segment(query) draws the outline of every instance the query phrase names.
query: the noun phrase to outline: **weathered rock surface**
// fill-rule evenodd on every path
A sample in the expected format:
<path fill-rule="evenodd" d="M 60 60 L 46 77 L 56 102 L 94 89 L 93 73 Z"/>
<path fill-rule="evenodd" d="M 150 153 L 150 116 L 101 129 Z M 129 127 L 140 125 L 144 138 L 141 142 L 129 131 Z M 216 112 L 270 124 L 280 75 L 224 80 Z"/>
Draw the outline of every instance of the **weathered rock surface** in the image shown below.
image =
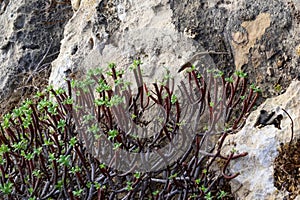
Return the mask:
<path fill-rule="evenodd" d="M 299 68 L 297 67 L 300 57 L 297 53 L 297 47 L 300 43 L 299 34 L 300 30 L 298 2 L 273 0 L 261 1 L 252 0 L 246 1 L 199 1 L 187 2 L 176 0 L 171 1 L 163 0 L 155 1 L 137 1 L 133 2 L 123 1 L 81 1 L 78 10 L 69 22 L 65 30 L 65 36 L 62 42 L 62 50 L 58 58 L 53 64 L 53 69 L 50 79 L 52 83 L 59 85 L 65 75 L 64 72 L 97 67 L 106 66 L 108 62 L 115 62 L 121 67 L 128 66 L 134 58 L 141 57 L 147 70 L 146 75 L 152 79 L 156 79 L 155 74 L 162 74 L 162 67 L 169 67 L 174 74 L 180 65 L 188 61 L 194 53 L 205 50 L 225 52 L 230 54 L 211 54 L 212 59 L 207 57 L 205 64 L 212 64 L 212 60 L 218 68 L 228 73 L 242 69 L 249 73 L 250 81 L 256 83 L 264 90 L 263 98 L 282 93 L 293 79 L 299 77 Z M 276 84 L 282 87 L 274 88 Z"/>
<path fill-rule="evenodd" d="M 243 129 L 236 134 L 228 136 L 225 142 L 227 143 L 223 150 L 222 149 L 223 154 L 229 154 L 234 149 L 239 152 L 249 152 L 248 156 L 236 160 L 231 163 L 230 168 L 231 173 L 241 172 L 241 174 L 236 178 L 231 181 L 232 191 L 235 191 L 237 199 L 253 200 L 256 199 L 284 199 L 283 196 L 287 195 L 282 192 L 278 192 L 278 190 L 274 185 L 274 161 L 279 153 L 280 143 L 289 143 L 291 139 L 291 121 L 285 112 L 282 111 L 282 108 L 288 112 L 292 118 L 294 123 L 294 140 L 300 137 L 300 81 L 294 81 L 283 95 L 278 96 L 274 98 L 267 99 L 263 104 L 259 106 L 257 110 L 251 113 Z M 274 111 L 278 114 L 282 114 L 283 118 L 281 122 L 281 130 L 276 128 L 272 125 L 266 126 L 260 129 L 253 127 L 259 114 L 262 109 L 269 111 Z"/>
<path fill-rule="evenodd" d="M 29 1 L 5 0 L 0 2 L 0 77 L 0 100 L 2 101 L 12 93 L 12 91 L 24 83 L 23 76 L 31 73 L 34 77 L 38 76 L 38 72 L 45 70 L 50 68 L 50 64 L 57 56 L 60 49 L 60 42 L 63 35 L 64 25 L 68 20 L 72 14 L 71 5 L 65 2 L 47 1 L 41 1 L 37 0 Z"/>
<path fill-rule="evenodd" d="M 205 49 L 214 50 L 228 51 L 230 55 L 212 56 L 217 66 L 225 71 L 230 72 L 236 69 L 242 69 L 249 73 L 251 82 L 255 82 L 264 90 L 263 97 L 269 97 L 281 93 L 289 84 L 292 79 L 299 77 L 299 70 L 298 65 L 300 57 L 296 53 L 296 46 L 300 43 L 299 36 L 300 27 L 299 8 L 299 1 L 273 0 L 262 1 L 250 0 L 210 1 L 196 1 L 185 3 L 179 0 L 173 0 L 171 6 L 174 10 L 173 21 L 178 31 L 192 33 L 196 41 L 202 44 Z M 274 85 L 278 83 L 283 87 L 279 91 L 274 89 Z M 265 74 L 268 69 L 272 73 Z"/>
<path fill-rule="evenodd" d="M 129 66 L 133 60 L 139 57 L 142 58 L 145 78 L 149 77 L 151 82 L 161 79 L 166 70 L 165 67 L 168 67 L 172 75 L 176 73 L 180 65 L 186 62 L 188 58 L 192 56 L 194 52 L 203 50 L 200 45 L 195 43 L 194 40 L 186 37 L 181 33 L 177 31 L 172 23 L 172 11 L 169 6 L 168 1 L 164 0 L 158 1 L 136 1 L 131 3 L 126 1 L 117 4 L 104 2 L 85 5 L 83 3 L 67 25 L 65 31 L 65 36 L 62 42 L 62 50 L 57 60 L 52 63 L 53 67 L 53 71 L 49 80 L 56 85 L 62 84 L 67 71 L 73 71 L 98 67 L 104 67 L 111 62 L 115 62 L 119 68 L 124 68 Z"/>
<path fill-rule="evenodd" d="M 228 35 L 230 39 L 231 33 L 239 31 L 247 35 L 249 41 L 245 44 L 237 44 L 233 45 L 233 40 L 230 43 L 234 53 L 234 57 L 237 68 L 241 68 L 249 73 L 251 81 L 257 83 L 264 91 L 263 96 L 268 97 L 283 92 L 293 78 L 299 78 L 299 70 L 298 65 L 299 61 L 299 57 L 296 53 L 296 47 L 299 43 L 299 16 L 297 17 L 300 8 L 295 8 L 295 1 L 250 1 L 244 1 L 244 6 L 233 11 L 232 15 L 229 19 L 226 27 Z M 277 84 L 283 86 L 281 90 L 276 90 L 274 86 Z M 296 35 L 293 34 L 297 31 Z M 266 73 L 268 71 L 271 73 Z"/>

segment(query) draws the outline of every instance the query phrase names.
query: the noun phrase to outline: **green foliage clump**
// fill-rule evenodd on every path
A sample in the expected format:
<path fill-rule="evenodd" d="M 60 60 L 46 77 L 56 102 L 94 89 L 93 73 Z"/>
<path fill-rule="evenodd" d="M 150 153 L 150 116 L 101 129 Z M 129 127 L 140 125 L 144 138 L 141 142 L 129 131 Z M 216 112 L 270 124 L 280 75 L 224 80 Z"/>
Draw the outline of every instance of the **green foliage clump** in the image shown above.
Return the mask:
<path fill-rule="evenodd" d="M 239 174 L 228 175 L 226 170 L 230 161 L 247 154 L 237 154 L 233 152 L 228 156 L 221 155 L 220 150 L 226 136 L 241 127 L 247 115 L 257 99 L 260 90 L 253 85 L 248 90 L 247 83 L 247 74 L 238 71 L 235 76 L 225 78 L 223 73 L 217 70 L 212 70 L 205 74 L 199 74 L 195 68 L 188 69 L 186 73 L 188 77 L 188 87 L 194 87 L 195 94 L 188 94 L 187 89 L 183 91 L 190 102 L 197 103 L 210 112 L 210 120 L 215 120 L 219 117 L 215 112 L 223 104 L 227 104 L 222 112 L 226 114 L 227 129 L 219 133 L 221 142 L 218 147 L 216 153 L 208 152 L 203 154 L 201 141 L 205 131 L 215 131 L 208 127 L 202 129 L 203 133 L 196 133 L 190 145 L 186 154 L 164 169 L 156 171 L 141 172 L 133 170 L 126 173 L 122 173 L 108 165 L 99 161 L 90 149 L 95 148 L 95 142 L 109 141 L 113 143 L 113 150 L 123 149 L 129 152 L 142 152 L 149 148 L 158 148 L 163 146 L 173 138 L 185 122 L 182 119 L 182 106 L 179 95 L 174 94 L 171 76 L 166 76 L 161 85 L 154 83 L 152 89 L 142 82 L 141 61 L 136 59 L 130 68 L 134 74 L 138 87 L 135 91 L 131 90 L 130 83 L 123 81 L 124 70 L 117 70 L 116 64 L 109 64 L 107 73 L 100 69 L 88 72 L 86 79 L 81 81 L 67 79 L 67 89 L 55 89 L 51 86 L 36 94 L 34 98 L 26 100 L 20 107 L 14 109 L 3 117 L 0 129 L 0 196 L 9 199 L 109 199 L 136 199 L 140 198 L 161 199 L 224 199 L 229 198 L 228 192 L 219 189 L 221 184 L 234 178 Z M 160 105 L 166 112 L 166 121 L 161 131 L 148 140 L 128 135 L 119 125 L 122 109 L 127 109 L 131 120 L 138 125 L 146 127 L 148 122 L 144 120 L 143 113 L 154 105 Z M 224 102 L 209 95 L 210 87 L 214 80 L 220 80 L 224 91 L 222 95 Z M 221 173 L 217 173 L 211 170 L 212 163 L 219 159 L 225 161 Z M 239 110 L 239 115 L 232 117 Z M 113 80 L 112 84 L 109 83 L 109 78 Z"/>

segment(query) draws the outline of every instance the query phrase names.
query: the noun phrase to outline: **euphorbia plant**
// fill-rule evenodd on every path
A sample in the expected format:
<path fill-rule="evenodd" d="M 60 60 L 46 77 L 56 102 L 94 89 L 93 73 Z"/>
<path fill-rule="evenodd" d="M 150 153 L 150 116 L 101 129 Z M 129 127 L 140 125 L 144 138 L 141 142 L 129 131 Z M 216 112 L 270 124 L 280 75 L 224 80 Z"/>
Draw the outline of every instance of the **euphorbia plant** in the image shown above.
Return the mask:
<path fill-rule="evenodd" d="M 196 198 L 225 198 L 228 191 L 219 190 L 218 184 L 235 177 L 239 174 L 226 174 L 230 161 L 246 155 L 246 153 L 238 154 L 234 152 L 229 156 L 221 155 L 220 150 L 227 135 L 233 133 L 242 126 L 245 118 L 253 106 L 260 92 L 259 88 L 247 85 L 247 74 L 239 72 L 228 78 L 221 71 L 212 69 L 200 74 L 194 66 L 186 70 L 185 75 L 188 81 L 179 83 L 180 94 L 176 93 L 174 80 L 168 71 L 162 80 L 150 84 L 144 83 L 140 60 L 134 60 L 129 70 L 134 76 L 137 87 L 133 87 L 131 83 L 123 79 L 126 70 L 118 70 L 116 65 L 112 63 L 105 69 L 96 69 L 88 72 L 86 80 L 66 80 L 66 89 L 49 87 L 42 91 L 37 93 L 32 100 L 27 100 L 18 108 L 3 116 L 0 131 L 0 196 L 4 198 L 18 199 L 22 198 L 41 199 L 116 199 L 120 198 L 135 199 L 171 199 L 175 197 L 179 199 Z M 144 160 L 149 159 L 150 152 L 157 152 L 157 166 L 160 162 L 167 162 L 166 167 L 155 170 L 142 171 L 137 164 L 138 155 L 145 155 Z M 212 135 L 219 137 L 219 144 L 216 149 L 216 153 L 212 153 L 210 148 L 203 148 L 206 144 L 205 139 Z M 221 131 L 213 127 L 222 118 L 221 114 L 225 114 L 226 129 Z M 224 160 L 224 164 L 218 173 L 211 170 L 211 166 L 218 159 Z M 179 157 L 168 163 L 172 158 L 175 149 L 180 150 L 186 148 L 186 151 Z M 113 167 L 117 162 L 129 166 L 129 170 L 124 172 Z M 178 136 L 186 130 L 193 130 L 191 138 L 183 137 L 177 141 Z M 118 159 L 122 151 L 132 153 L 132 159 L 122 158 Z M 109 155 L 114 155 L 109 163 L 102 162 L 101 158 Z M 166 146 L 170 144 L 169 154 L 163 154 L 160 150 Z M 207 115 L 207 124 L 200 124 L 200 118 Z M 194 129 L 186 129 L 193 121 L 198 122 Z M 235 116 L 237 110 L 242 110 L 239 114 Z"/>

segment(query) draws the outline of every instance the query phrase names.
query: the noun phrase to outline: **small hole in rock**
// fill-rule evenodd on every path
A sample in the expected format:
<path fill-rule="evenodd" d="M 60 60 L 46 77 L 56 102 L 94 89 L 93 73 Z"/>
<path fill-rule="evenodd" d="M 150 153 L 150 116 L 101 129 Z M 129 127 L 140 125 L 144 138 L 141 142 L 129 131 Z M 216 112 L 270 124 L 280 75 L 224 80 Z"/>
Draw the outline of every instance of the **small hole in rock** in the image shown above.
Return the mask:
<path fill-rule="evenodd" d="M 72 48 L 71 53 L 71 55 L 77 54 L 76 53 L 78 49 L 78 46 L 76 45 Z"/>

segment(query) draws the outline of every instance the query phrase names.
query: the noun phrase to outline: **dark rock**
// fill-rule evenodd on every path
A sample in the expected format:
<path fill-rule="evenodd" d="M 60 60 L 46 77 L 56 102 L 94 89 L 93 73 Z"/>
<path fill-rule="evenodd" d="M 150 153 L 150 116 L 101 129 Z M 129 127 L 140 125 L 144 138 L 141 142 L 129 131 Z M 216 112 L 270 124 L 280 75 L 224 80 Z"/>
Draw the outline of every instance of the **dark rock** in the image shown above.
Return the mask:
<path fill-rule="evenodd" d="M 249 75 L 251 82 L 255 83 L 262 88 L 264 99 L 278 94 L 274 89 L 274 84 L 280 84 L 283 88 L 287 88 L 291 80 L 296 78 L 300 71 L 298 66 L 299 58 L 295 52 L 296 47 L 299 43 L 299 10 L 297 10 L 293 2 L 286 3 L 278 0 L 268 0 L 264 1 L 248 0 L 240 4 L 234 1 L 217 1 L 214 6 L 209 6 L 209 1 L 194 1 L 186 3 L 179 0 L 175 0 L 171 2 L 171 8 L 173 11 L 173 22 L 178 31 L 183 32 L 187 29 L 192 29 L 194 35 L 196 35 L 195 40 L 203 45 L 206 50 L 227 51 L 230 55 L 217 55 L 212 57 L 218 68 L 230 74 L 235 69 L 246 71 Z M 233 38 L 231 33 L 236 33 L 248 35 L 247 30 L 241 25 L 245 22 L 250 22 L 254 20 L 263 13 L 267 13 L 271 16 L 270 26 L 267 27 L 264 34 L 259 38 L 246 50 L 244 56 L 239 50 L 235 52 L 235 46 L 232 45 Z M 245 56 L 245 61 L 242 67 L 238 66 L 233 67 L 237 58 Z M 262 76 L 270 67 L 276 76 Z M 284 55 L 290 58 L 289 60 L 281 60 Z M 240 45 L 243 45 L 249 41 L 243 39 Z M 288 77 L 288 80 L 283 78 L 279 79 L 281 77 Z"/>
<path fill-rule="evenodd" d="M 63 32 L 64 24 L 69 20 L 73 13 L 70 4 L 50 5 L 50 1 L 40 1 L 36 0 L 32 1 L 14 1 L 0 1 L 1 6 L 0 17 L 0 45 L 1 49 L 0 54 L 1 61 L 0 66 L 0 100 L 2 101 L 11 94 L 13 90 L 19 87 L 22 83 L 24 75 L 34 72 L 36 77 L 38 75 L 38 71 L 42 68 L 50 68 L 50 63 L 55 59 L 60 48 L 60 42 L 63 36 Z"/>

